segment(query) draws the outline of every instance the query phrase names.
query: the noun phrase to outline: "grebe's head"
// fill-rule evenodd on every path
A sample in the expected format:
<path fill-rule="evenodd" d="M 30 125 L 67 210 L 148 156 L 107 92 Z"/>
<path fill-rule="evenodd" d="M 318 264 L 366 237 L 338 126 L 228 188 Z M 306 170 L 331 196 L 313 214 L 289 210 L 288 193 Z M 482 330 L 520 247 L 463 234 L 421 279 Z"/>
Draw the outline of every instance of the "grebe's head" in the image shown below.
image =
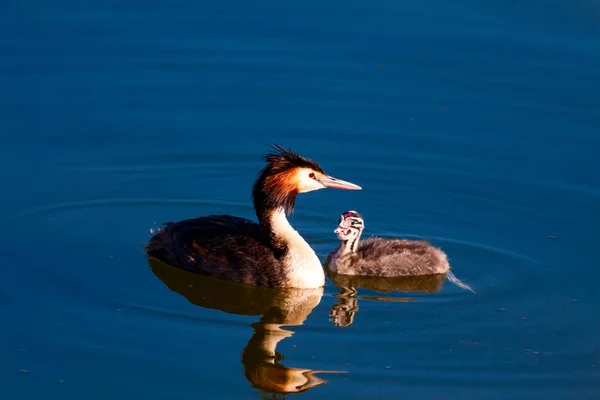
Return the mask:
<path fill-rule="evenodd" d="M 364 220 L 362 216 L 357 212 L 352 210 L 344 213 L 340 216 L 337 228 L 334 231 L 340 240 L 345 241 L 352 240 L 360 236 L 364 228 Z"/>
<path fill-rule="evenodd" d="M 266 166 L 262 169 L 254 185 L 252 193 L 254 200 L 255 208 L 265 208 L 269 209 L 284 208 L 289 214 L 293 209 L 297 193 L 304 193 L 325 188 L 331 188 L 347 190 L 361 190 L 361 187 L 349 182 L 335 178 L 326 174 L 320 166 L 314 161 L 299 155 L 293 151 L 284 149 L 277 145 L 273 145 L 276 152 L 265 155 Z"/>

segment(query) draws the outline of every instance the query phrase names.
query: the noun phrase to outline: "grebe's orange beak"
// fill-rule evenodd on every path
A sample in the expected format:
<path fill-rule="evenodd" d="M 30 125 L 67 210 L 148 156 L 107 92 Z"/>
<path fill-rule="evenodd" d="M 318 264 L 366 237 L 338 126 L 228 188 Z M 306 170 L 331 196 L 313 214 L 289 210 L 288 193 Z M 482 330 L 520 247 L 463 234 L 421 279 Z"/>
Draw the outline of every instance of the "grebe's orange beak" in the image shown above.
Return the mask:
<path fill-rule="evenodd" d="M 332 188 L 346 190 L 362 190 L 361 187 L 352 183 L 335 178 L 327 175 L 322 176 L 317 178 L 317 181 L 327 188 Z"/>

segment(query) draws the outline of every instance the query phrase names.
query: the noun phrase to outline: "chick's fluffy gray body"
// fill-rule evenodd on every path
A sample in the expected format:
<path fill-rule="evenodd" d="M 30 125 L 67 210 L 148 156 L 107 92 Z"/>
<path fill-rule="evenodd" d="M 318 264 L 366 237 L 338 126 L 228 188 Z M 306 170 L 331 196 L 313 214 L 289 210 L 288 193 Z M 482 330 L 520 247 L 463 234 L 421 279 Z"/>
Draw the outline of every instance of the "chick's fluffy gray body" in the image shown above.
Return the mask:
<path fill-rule="evenodd" d="M 359 242 L 355 252 L 343 253 L 343 243 L 335 250 L 328 255 L 325 264 L 330 271 L 340 274 L 347 275 L 382 276 L 387 277 L 443 274 L 448 272 L 450 268 L 446 253 L 424 240 L 390 239 L 375 237 L 370 237 Z"/>

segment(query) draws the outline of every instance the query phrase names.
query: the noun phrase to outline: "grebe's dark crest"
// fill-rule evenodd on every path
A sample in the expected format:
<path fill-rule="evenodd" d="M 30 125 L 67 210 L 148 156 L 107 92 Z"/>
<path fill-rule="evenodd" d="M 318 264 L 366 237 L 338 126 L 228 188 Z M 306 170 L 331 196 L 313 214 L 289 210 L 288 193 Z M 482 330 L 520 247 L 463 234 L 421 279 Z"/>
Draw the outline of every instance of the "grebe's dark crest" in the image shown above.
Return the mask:
<path fill-rule="evenodd" d="M 314 288 L 324 286 L 325 277 L 321 263 L 311 247 L 289 223 L 287 217 L 292 211 L 298 194 L 326 188 L 361 190 L 359 186 L 332 177 L 326 174 L 316 162 L 275 145 L 276 152 L 265 155 L 266 165 L 260 172 L 252 189 L 252 197 L 259 224 L 243 218 L 226 215 L 213 215 L 185 220 L 175 223 L 168 223 L 152 237 L 146 248 L 147 254 L 168 264 L 201 274 L 248 284 L 278 287 Z"/>

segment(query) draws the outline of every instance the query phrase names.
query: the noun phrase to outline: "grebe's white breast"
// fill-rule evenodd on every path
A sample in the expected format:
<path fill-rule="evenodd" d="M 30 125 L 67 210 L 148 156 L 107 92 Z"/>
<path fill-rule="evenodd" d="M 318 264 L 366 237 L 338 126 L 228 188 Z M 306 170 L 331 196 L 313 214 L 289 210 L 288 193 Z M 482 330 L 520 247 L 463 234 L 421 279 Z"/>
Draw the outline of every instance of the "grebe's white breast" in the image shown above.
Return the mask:
<path fill-rule="evenodd" d="M 317 255 L 307 242 L 302 237 L 290 224 L 283 209 L 279 209 L 271 215 L 272 228 L 277 237 L 286 242 L 289 250 L 282 261 L 288 273 L 289 286 L 299 288 L 318 288 L 324 286 L 325 282 L 325 276 L 322 265 Z"/>

